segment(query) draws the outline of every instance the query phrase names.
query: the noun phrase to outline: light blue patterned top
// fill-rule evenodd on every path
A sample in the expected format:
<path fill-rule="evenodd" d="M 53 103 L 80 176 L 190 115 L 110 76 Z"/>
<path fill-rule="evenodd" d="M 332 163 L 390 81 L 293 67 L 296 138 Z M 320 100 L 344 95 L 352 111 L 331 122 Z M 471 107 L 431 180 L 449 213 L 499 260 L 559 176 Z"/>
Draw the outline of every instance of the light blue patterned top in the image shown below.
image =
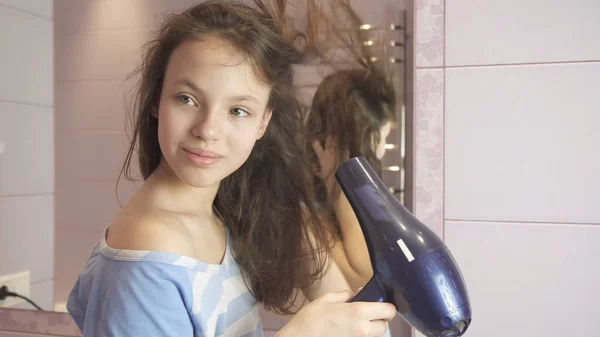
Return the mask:
<path fill-rule="evenodd" d="M 233 258 L 230 248 L 231 239 L 228 232 L 226 252 L 222 264 L 208 264 L 191 258 L 169 253 L 148 251 L 117 250 L 108 246 L 104 236 L 95 248 L 82 270 L 68 298 L 67 309 L 85 336 L 104 337 L 144 336 L 179 337 L 257 337 L 264 336 L 258 307 L 243 280 L 238 266 Z"/>

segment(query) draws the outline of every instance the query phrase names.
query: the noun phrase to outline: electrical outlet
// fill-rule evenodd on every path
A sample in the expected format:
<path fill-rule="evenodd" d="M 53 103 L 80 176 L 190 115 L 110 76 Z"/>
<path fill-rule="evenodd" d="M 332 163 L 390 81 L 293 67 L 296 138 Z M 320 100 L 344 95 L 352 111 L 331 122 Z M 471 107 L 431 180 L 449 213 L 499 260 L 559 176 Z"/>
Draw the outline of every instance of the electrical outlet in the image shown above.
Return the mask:
<path fill-rule="evenodd" d="M 16 293 L 25 297 L 30 298 L 30 271 L 24 271 L 18 273 L 0 276 L 0 286 L 7 286 L 9 291 Z M 13 307 L 22 303 L 25 302 L 23 299 L 16 297 L 9 297 L 4 300 L 0 300 L 0 307 Z"/>

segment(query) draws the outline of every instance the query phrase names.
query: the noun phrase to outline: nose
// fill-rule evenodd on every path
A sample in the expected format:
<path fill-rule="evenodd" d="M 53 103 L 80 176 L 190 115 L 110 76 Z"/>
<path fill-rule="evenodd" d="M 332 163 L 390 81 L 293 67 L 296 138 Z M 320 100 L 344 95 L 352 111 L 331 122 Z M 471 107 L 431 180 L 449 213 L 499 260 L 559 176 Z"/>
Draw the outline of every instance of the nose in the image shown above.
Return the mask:
<path fill-rule="evenodd" d="M 217 113 L 213 111 L 208 111 L 201 114 L 192 129 L 192 133 L 194 137 L 203 139 L 203 140 L 208 142 L 218 140 L 222 133 L 222 126 L 223 122 L 221 116 Z"/>

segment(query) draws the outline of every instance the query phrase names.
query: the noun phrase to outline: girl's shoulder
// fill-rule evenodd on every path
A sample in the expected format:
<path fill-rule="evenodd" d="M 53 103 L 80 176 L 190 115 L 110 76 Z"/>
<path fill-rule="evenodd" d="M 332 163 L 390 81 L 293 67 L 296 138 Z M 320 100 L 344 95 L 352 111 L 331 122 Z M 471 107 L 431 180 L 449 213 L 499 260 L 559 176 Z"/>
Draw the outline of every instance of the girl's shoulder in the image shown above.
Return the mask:
<path fill-rule="evenodd" d="M 132 251 L 151 251 L 184 256 L 193 256 L 195 251 L 192 237 L 180 216 L 167 212 L 154 212 L 148 213 L 118 216 L 106 229 L 104 238 L 107 246 L 113 250 Z"/>
<path fill-rule="evenodd" d="M 139 336 L 192 336 L 194 329 L 202 329 L 213 316 L 222 313 L 199 306 L 208 303 L 214 310 L 218 305 L 226 307 L 222 302 L 240 295 L 252 297 L 243 287 L 243 282 L 239 281 L 240 271 L 228 251 L 222 265 L 208 264 L 178 253 L 188 253 L 185 248 L 174 249 L 178 245 L 185 245 L 185 235 L 177 232 L 177 222 L 159 221 L 155 218 L 147 219 L 141 217 L 139 221 L 126 224 L 113 223 L 106 228 L 103 236 L 95 247 L 79 274 L 67 300 L 67 309 L 85 335 Z M 106 237 L 115 239 L 112 247 L 107 242 Z M 252 307 L 248 305 L 246 309 L 250 311 Z"/>

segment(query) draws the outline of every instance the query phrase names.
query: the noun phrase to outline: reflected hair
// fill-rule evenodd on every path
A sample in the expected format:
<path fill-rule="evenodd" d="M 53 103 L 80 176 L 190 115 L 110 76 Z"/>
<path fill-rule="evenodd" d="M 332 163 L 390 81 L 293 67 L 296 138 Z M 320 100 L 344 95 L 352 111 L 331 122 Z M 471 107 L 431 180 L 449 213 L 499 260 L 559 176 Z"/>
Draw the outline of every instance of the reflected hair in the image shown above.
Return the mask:
<path fill-rule="evenodd" d="M 313 97 L 306 121 L 307 138 L 306 143 L 308 159 L 313 167 L 318 167 L 319 162 L 311 147 L 313 142 L 318 141 L 324 148 L 327 137 L 332 137 L 336 151 L 336 168 L 340 165 L 349 153 L 350 158 L 360 156 L 365 157 L 378 173 L 381 173 L 381 163 L 376 157 L 376 147 L 381 138 L 380 130 L 387 122 L 396 122 L 396 89 L 390 76 L 391 70 L 383 57 L 388 51 L 383 45 L 377 54 L 374 47 L 363 44 L 370 39 L 364 30 L 359 29 L 363 22 L 346 0 L 336 0 L 336 17 L 330 21 L 334 26 L 330 27 L 338 47 L 335 51 L 342 53 L 342 57 L 337 57 L 329 63 L 333 72 L 323 78 Z M 319 178 L 313 177 L 317 201 L 334 224 L 336 222 L 324 184 Z"/>

